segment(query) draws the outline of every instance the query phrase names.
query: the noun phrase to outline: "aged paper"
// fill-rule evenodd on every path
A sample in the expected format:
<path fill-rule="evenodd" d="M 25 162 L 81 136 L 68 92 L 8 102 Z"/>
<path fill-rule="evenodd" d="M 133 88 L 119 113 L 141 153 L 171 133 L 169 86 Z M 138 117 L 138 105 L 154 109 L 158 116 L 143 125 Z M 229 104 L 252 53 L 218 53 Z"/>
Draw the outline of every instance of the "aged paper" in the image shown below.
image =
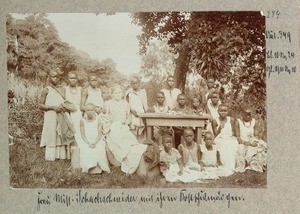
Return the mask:
<path fill-rule="evenodd" d="M 88 2 L 84 1 L 29 1 L 25 2 L 15 0 L 8 2 L 2 2 L 1 13 L 1 31 L 0 35 L 1 59 L 0 87 L 1 123 L 0 127 L 2 136 L 0 141 L 1 171 L 1 192 L 0 201 L 2 213 L 52 213 L 56 212 L 63 213 L 107 212 L 112 213 L 144 213 L 183 212 L 188 211 L 194 213 L 217 213 L 222 212 L 231 213 L 266 212 L 290 212 L 297 213 L 300 209 L 300 202 L 298 162 L 300 158 L 298 154 L 300 147 L 298 142 L 300 138 L 299 126 L 300 115 L 298 111 L 300 106 L 299 91 L 299 71 L 300 65 L 298 60 L 300 52 L 300 1 L 290 1 L 282 2 L 267 0 L 269 1 L 190 1 L 186 2 L 169 0 L 164 2 L 150 1 L 92 1 Z M 7 88 L 8 88 L 6 68 L 6 27 L 5 18 L 7 13 L 32 13 L 36 12 L 55 13 L 88 13 L 141 12 L 143 11 L 254 11 L 261 11 L 266 17 L 266 45 L 267 107 L 268 168 L 267 173 L 267 186 L 262 188 L 158 188 L 108 189 L 16 189 L 10 188 L 8 132 Z M 75 200 L 79 197 L 90 196 L 97 197 L 97 194 L 103 197 L 119 197 L 121 202 L 86 203 Z M 58 204 L 52 200 L 55 195 L 62 198 Z M 189 203 L 188 197 L 195 196 Z M 151 203 L 151 197 L 158 200 Z M 51 197 L 50 204 L 46 201 Z M 205 199 L 204 195 L 212 199 Z M 133 198 L 137 198 L 136 202 Z"/>

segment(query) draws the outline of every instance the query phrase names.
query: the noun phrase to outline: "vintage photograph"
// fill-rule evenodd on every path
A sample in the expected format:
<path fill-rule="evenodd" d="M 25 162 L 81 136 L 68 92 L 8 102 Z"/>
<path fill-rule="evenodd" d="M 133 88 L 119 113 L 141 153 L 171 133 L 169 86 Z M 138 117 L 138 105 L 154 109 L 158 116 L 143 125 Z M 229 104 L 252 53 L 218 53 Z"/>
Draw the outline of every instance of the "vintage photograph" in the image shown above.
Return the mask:
<path fill-rule="evenodd" d="M 151 12 L 129 13 L 16 13 L 6 14 L 7 53 L 9 166 L 10 186 L 14 188 L 125 188 L 193 188 L 197 187 L 214 188 L 267 188 L 267 141 L 265 47 L 265 17 L 261 11 L 216 12 Z"/>

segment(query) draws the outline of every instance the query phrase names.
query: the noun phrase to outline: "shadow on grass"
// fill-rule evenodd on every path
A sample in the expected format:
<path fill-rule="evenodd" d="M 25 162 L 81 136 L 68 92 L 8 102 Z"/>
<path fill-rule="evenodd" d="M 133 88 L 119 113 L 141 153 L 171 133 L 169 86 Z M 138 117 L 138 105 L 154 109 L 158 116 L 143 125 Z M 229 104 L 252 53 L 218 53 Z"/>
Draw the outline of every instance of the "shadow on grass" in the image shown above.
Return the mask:
<path fill-rule="evenodd" d="M 118 168 L 112 168 L 110 174 L 106 173 L 103 173 L 99 175 L 92 175 L 80 172 L 72 172 L 69 170 L 71 165 L 70 160 L 58 160 L 53 162 L 45 161 L 44 158 L 44 149 L 40 148 L 38 144 L 27 139 L 24 140 L 18 139 L 15 144 L 11 145 L 9 149 L 10 157 L 10 185 L 14 188 L 91 188 L 95 189 L 110 188 L 200 188 L 265 188 L 267 184 L 267 172 L 261 173 L 249 170 L 243 173 L 236 173 L 230 176 L 221 178 L 216 180 L 207 180 L 200 183 L 190 183 L 186 184 L 182 183 L 171 183 L 161 182 L 161 177 L 155 178 L 140 177 L 136 175 L 126 175 Z"/>

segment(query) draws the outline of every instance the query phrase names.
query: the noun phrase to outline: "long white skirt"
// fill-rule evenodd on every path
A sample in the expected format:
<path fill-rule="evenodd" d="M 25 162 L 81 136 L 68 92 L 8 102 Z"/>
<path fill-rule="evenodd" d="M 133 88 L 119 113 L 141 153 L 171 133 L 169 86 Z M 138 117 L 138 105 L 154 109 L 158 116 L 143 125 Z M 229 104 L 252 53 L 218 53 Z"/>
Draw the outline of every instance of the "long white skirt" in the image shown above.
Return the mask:
<path fill-rule="evenodd" d="M 88 172 L 88 170 L 94 167 L 99 166 L 103 171 L 110 172 L 110 171 L 106 154 L 105 143 L 106 142 L 102 139 L 96 144 L 95 148 L 90 148 L 88 144 L 84 142 L 80 135 L 76 133 L 75 138 L 77 143 L 80 150 L 80 166 L 82 167 L 82 171 L 84 172 Z"/>
<path fill-rule="evenodd" d="M 121 170 L 125 173 L 129 174 L 133 174 L 137 169 L 139 165 L 141 158 L 143 154 L 147 149 L 147 145 L 141 144 L 137 141 L 136 137 L 133 134 L 129 129 L 129 127 L 118 122 L 114 122 L 111 126 L 110 132 L 107 137 L 107 142 L 108 148 L 113 155 L 116 160 L 121 164 Z"/>
<path fill-rule="evenodd" d="M 234 171 L 235 169 L 237 152 L 238 150 L 238 142 L 236 138 L 234 137 L 216 137 L 215 142 L 220 155 L 220 160 L 224 168 L 230 170 Z"/>

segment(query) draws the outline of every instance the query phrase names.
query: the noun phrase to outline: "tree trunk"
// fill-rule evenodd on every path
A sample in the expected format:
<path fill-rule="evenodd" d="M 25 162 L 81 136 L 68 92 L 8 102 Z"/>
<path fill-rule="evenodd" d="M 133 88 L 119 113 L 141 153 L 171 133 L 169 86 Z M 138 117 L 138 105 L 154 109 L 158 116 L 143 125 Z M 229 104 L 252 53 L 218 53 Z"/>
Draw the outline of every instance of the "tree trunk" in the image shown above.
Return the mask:
<path fill-rule="evenodd" d="M 186 78 L 188 70 L 190 58 L 189 50 L 186 48 L 184 48 L 179 51 L 179 55 L 176 61 L 176 65 L 174 74 L 175 80 L 175 87 L 179 88 L 182 92 L 183 94 L 185 90 Z"/>

